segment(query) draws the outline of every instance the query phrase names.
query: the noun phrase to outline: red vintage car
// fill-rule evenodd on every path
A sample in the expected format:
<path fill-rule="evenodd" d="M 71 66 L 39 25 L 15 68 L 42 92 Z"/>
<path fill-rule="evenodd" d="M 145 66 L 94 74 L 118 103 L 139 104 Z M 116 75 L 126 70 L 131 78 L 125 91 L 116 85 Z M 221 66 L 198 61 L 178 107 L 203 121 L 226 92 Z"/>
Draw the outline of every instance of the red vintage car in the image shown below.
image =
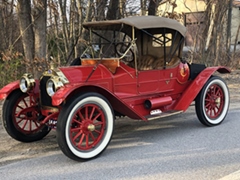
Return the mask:
<path fill-rule="evenodd" d="M 117 20 L 84 23 L 83 26 L 88 30 L 89 36 L 87 47 L 82 56 L 73 62 L 70 66 L 57 68 L 53 66 L 43 73 L 40 79 L 34 79 L 31 74 L 24 74 L 20 80 L 9 84 L 2 88 L 0 92 L 0 99 L 4 101 L 2 117 L 4 126 L 8 134 L 17 141 L 28 142 L 36 141 L 45 137 L 51 129 L 56 129 L 59 147 L 65 155 L 74 160 L 87 160 L 96 157 L 102 153 L 108 145 L 112 137 L 115 117 L 122 117 L 126 116 L 133 119 L 140 119 L 144 121 L 148 121 L 184 112 L 194 101 L 195 103 L 197 117 L 203 125 L 210 126 L 219 125 L 226 117 L 229 106 L 229 90 L 223 79 L 213 74 L 217 71 L 221 73 L 231 73 L 227 67 L 207 67 L 201 64 L 196 64 L 188 62 L 182 58 L 182 53 L 186 28 L 175 20 L 152 16 L 138 16 L 125 18 Z"/>

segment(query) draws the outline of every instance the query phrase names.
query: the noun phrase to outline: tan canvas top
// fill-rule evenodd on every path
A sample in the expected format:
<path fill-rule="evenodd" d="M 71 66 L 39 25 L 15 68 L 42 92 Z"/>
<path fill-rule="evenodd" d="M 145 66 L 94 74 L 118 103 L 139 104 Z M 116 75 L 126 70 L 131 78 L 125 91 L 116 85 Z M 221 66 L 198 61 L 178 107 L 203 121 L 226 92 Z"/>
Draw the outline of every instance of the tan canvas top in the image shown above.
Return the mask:
<path fill-rule="evenodd" d="M 122 25 L 134 26 L 135 28 L 140 29 L 160 28 L 167 28 L 171 29 L 176 30 L 182 34 L 184 37 L 186 32 L 186 27 L 181 24 L 177 21 L 172 19 L 162 17 L 154 16 L 132 16 L 134 17 L 129 17 L 117 20 L 100 21 L 90 22 L 83 23 L 83 27 L 87 28 L 88 30 L 89 28 L 96 29 L 115 29 L 119 28 L 120 29 Z"/>

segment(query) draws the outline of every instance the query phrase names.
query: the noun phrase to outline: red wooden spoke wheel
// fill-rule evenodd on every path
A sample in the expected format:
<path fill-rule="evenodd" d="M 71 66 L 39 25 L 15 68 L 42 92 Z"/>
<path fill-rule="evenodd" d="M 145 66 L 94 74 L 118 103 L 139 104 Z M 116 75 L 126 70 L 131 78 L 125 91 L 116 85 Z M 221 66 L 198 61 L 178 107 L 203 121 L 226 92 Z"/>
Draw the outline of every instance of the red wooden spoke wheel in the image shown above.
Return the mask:
<path fill-rule="evenodd" d="M 104 134 L 104 132 L 106 125 L 106 121 L 105 116 L 103 110 L 94 104 L 88 104 L 77 110 L 72 119 L 70 129 L 70 136 L 72 144 L 74 144 L 77 149 L 82 150 L 89 150 L 93 148 L 98 145 L 98 144 L 101 140 Z"/>
<path fill-rule="evenodd" d="M 13 122 L 16 128 L 21 132 L 25 134 L 29 134 L 34 133 L 38 131 L 42 128 L 42 125 L 38 122 L 37 121 L 39 114 L 34 97 L 25 94 L 19 98 L 16 103 L 13 109 L 13 111 L 15 114 L 13 118 Z"/>
<path fill-rule="evenodd" d="M 77 160 L 85 160 L 90 159 L 96 157 L 102 153 L 110 142 L 112 136 L 114 125 L 114 118 L 112 109 L 109 102 L 105 98 L 99 94 L 95 93 L 87 93 L 78 97 L 74 97 L 70 100 L 63 106 L 62 110 L 59 115 L 57 126 L 57 139 L 59 146 L 65 155 L 72 159 Z"/>
<path fill-rule="evenodd" d="M 217 84 L 213 84 L 208 90 L 205 99 L 205 108 L 206 114 L 209 118 L 214 119 L 218 117 L 221 113 L 223 109 L 224 105 L 224 93 L 222 88 Z"/>
<path fill-rule="evenodd" d="M 38 122 L 38 118 L 40 114 L 40 111 L 37 106 L 36 97 L 31 96 L 25 93 L 23 93 L 19 90 L 15 91 L 9 96 L 8 97 L 4 103 L 3 108 L 3 123 L 6 130 L 9 135 L 15 139 L 24 142 L 30 142 L 39 140 L 46 136 L 49 132 L 50 130 L 45 124 L 41 124 Z"/>
<path fill-rule="evenodd" d="M 229 97 L 229 92 L 226 83 L 220 77 L 214 76 L 213 75 L 206 83 L 198 95 L 195 101 L 195 105 L 197 116 L 201 123 L 207 126 L 214 126 L 219 124 L 224 120 L 226 116 L 228 111 L 230 98 Z"/>

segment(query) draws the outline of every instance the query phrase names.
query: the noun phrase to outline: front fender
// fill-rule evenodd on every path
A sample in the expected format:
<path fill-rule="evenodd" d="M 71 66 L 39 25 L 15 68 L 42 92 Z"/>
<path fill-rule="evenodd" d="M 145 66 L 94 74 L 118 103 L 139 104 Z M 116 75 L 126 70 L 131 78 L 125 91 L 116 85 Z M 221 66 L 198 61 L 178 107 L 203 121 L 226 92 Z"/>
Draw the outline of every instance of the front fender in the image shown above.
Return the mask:
<path fill-rule="evenodd" d="M 19 80 L 12 82 L 9 84 L 3 87 L 0 91 L 0 100 L 2 100 L 8 97 L 11 93 L 17 89 L 19 89 Z M 39 92 L 39 81 L 37 80 L 35 80 L 35 86 L 33 90 L 33 93 L 38 94 Z"/>
<path fill-rule="evenodd" d="M 17 81 L 15 81 L 3 87 L 0 91 L 0 100 L 2 100 L 6 98 L 11 92 L 19 88 L 19 80 Z"/>
<path fill-rule="evenodd" d="M 190 85 L 184 92 L 180 99 L 174 108 L 176 110 L 181 110 L 186 111 L 187 109 L 194 100 L 198 94 L 201 90 L 204 85 L 211 76 L 217 71 L 220 73 L 229 73 L 231 72 L 228 68 L 221 66 L 217 67 L 209 67 L 203 70 L 193 81 Z"/>
<path fill-rule="evenodd" d="M 54 106 L 58 106 L 66 99 L 68 95 L 76 89 L 79 87 L 70 87 L 72 86 L 68 87 L 60 88 L 52 97 L 52 105 Z"/>
<path fill-rule="evenodd" d="M 85 85 L 87 86 L 80 84 L 82 85 L 74 86 L 66 86 L 62 88 L 59 89 L 52 97 L 52 105 L 55 106 L 59 106 L 70 94 L 76 90 L 79 90 L 79 88 L 83 89 L 87 87 L 92 87 L 94 86 Z M 103 87 L 99 86 L 95 85 L 94 87 L 101 88 Z"/>
<path fill-rule="evenodd" d="M 127 103 L 126 103 L 121 99 L 116 96 L 110 91 L 105 88 L 96 85 L 94 86 L 85 85 L 87 86 L 80 85 L 78 86 L 67 86 L 58 90 L 52 97 L 52 105 L 54 106 L 58 106 L 66 100 L 72 93 L 77 92 L 79 93 L 84 92 L 96 92 L 102 95 L 107 98 L 111 105 L 112 105 L 113 109 L 125 115 L 134 119 L 141 119 L 146 120 L 146 118 L 140 114 L 140 113 L 135 110 Z"/>

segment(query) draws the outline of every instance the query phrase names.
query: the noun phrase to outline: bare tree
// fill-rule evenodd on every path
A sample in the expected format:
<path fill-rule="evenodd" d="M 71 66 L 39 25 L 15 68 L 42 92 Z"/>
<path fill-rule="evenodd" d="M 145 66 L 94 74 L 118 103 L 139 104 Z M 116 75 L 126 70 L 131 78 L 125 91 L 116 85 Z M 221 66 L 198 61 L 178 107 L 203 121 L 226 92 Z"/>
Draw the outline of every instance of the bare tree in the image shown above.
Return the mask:
<path fill-rule="evenodd" d="M 0 25 L 1 29 L 0 34 L 0 51 L 4 51 L 9 50 L 10 52 L 13 48 L 16 51 L 21 51 L 22 49 L 21 45 L 18 42 L 19 39 L 18 22 L 16 18 L 14 6 L 14 0 L 0 0 Z"/>
<path fill-rule="evenodd" d="M 35 53 L 34 51 L 35 58 L 44 59 L 46 59 L 46 28 L 47 6 L 47 0 L 36 0 L 38 1 L 34 1 L 34 7 L 33 11 L 34 25 L 35 44 Z"/>
<path fill-rule="evenodd" d="M 96 20 L 104 20 L 105 18 L 105 11 L 107 4 L 108 0 L 96 0 L 96 14 L 95 16 Z"/>
<path fill-rule="evenodd" d="M 25 58 L 29 61 L 33 60 L 34 56 L 34 37 L 33 26 L 31 16 L 31 1 L 29 0 L 18 0 L 17 11 L 18 11 L 19 25 L 22 38 L 22 40 L 24 51 Z M 31 69 L 27 69 L 27 71 L 31 71 L 33 74 L 33 70 Z"/>
<path fill-rule="evenodd" d="M 123 14 L 126 14 L 125 9 L 126 11 L 126 0 L 119 0 L 119 10 L 120 16 L 122 19 L 125 15 Z"/>
<path fill-rule="evenodd" d="M 112 20 L 119 19 L 120 15 L 119 6 L 119 0 L 110 0 L 109 7 L 107 13 L 107 18 L 108 20 Z"/>
<path fill-rule="evenodd" d="M 47 0 L 36 0 L 38 1 L 34 1 L 34 7 L 32 12 L 33 16 L 34 32 L 34 40 L 35 44 L 34 49 L 34 55 L 35 65 L 33 69 L 35 78 L 36 77 L 38 77 L 42 74 L 40 74 L 45 68 L 46 70 L 46 62 L 47 58 L 46 56 L 47 52 L 46 33 L 47 10 Z"/>
<path fill-rule="evenodd" d="M 226 52 L 226 44 L 224 40 L 226 39 L 226 33 L 225 29 L 226 21 L 226 17 L 228 8 L 227 3 L 228 5 L 228 0 L 222 0 L 221 2 L 215 1 L 209 1 L 208 6 L 210 13 L 208 14 L 212 17 L 208 17 L 206 16 L 207 19 L 212 19 L 213 25 L 212 30 L 209 31 L 209 27 L 212 27 L 210 26 L 205 26 L 206 29 L 208 29 L 208 34 L 211 39 L 209 45 L 206 50 L 204 54 L 206 54 L 207 55 L 203 58 L 205 59 L 209 62 L 205 62 L 210 65 L 215 65 L 222 64 L 227 65 L 228 55 Z M 214 7 L 215 7 L 214 11 L 210 10 Z M 205 48 L 205 45 L 201 47 Z M 213 13 L 215 14 L 212 16 L 212 12 Z"/>
<path fill-rule="evenodd" d="M 38 0 L 33 2 L 33 10 L 32 7 L 31 0 L 18 0 L 17 9 L 19 19 L 19 23 L 22 40 L 23 48 L 24 46 L 25 63 L 27 66 L 27 71 L 29 71 L 35 76 L 33 77 L 37 77 L 40 75 L 40 71 L 42 71 L 45 63 L 46 57 L 46 16 L 47 0 Z"/>
<path fill-rule="evenodd" d="M 230 52 L 231 54 L 230 50 L 231 52 L 231 36 L 232 20 L 232 12 L 233 0 L 229 0 L 228 5 L 228 10 L 227 25 L 227 32 L 226 43 L 226 47 L 228 54 L 229 59 L 228 59 L 230 62 L 230 56 L 231 58 Z"/>
<path fill-rule="evenodd" d="M 156 15 L 157 14 L 157 10 L 159 6 L 159 3 L 163 0 L 149 0 L 148 9 L 148 15 Z"/>
<path fill-rule="evenodd" d="M 64 44 L 64 51 L 65 59 L 67 59 L 67 57 L 69 46 L 69 29 L 67 17 L 67 0 L 59 0 L 59 5 L 61 14 L 60 17 L 62 29 L 62 33 Z"/>
<path fill-rule="evenodd" d="M 141 8 L 141 15 L 146 15 L 147 9 L 147 0 L 140 0 Z"/>

